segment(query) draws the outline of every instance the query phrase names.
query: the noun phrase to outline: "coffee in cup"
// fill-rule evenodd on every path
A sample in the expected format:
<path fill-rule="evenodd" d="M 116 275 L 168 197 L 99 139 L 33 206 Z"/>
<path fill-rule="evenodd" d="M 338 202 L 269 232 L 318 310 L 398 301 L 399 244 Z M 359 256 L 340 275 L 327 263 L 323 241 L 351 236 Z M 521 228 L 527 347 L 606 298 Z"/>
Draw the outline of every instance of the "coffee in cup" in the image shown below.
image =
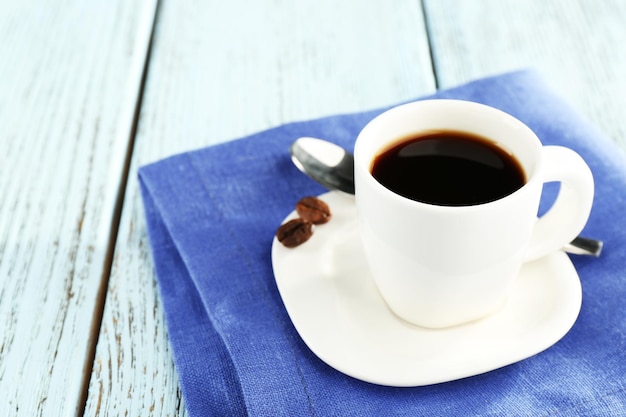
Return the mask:
<path fill-rule="evenodd" d="M 453 206 L 462 206 L 480 204 L 496 200 L 516 191 L 525 184 L 525 174 L 519 162 L 508 152 L 489 139 L 461 131 L 439 130 L 423 132 L 399 140 L 380 152 L 374 159 L 371 169 L 372 175 L 383 185 L 398 194 L 410 199 L 436 205 Z"/>

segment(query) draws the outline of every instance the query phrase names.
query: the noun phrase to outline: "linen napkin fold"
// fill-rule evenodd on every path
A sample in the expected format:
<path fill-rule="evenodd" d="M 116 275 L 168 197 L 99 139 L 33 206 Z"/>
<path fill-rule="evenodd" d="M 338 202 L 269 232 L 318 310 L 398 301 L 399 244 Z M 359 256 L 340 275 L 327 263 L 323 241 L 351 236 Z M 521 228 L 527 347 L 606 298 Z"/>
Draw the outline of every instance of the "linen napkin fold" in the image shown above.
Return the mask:
<path fill-rule="evenodd" d="M 584 235 L 604 239 L 605 248 L 601 258 L 571 256 L 583 286 L 583 306 L 572 330 L 553 347 L 528 359 L 484 374 L 431 386 L 407 388 L 386 387 L 363 382 L 343 374 L 326 365 L 307 348 L 290 322 L 274 281 L 270 253 L 274 232 L 301 196 L 321 194 L 325 190 L 298 172 L 289 159 L 288 146 L 299 136 L 323 137 L 351 150 L 360 129 L 383 109 L 284 125 L 231 142 L 171 157 L 141 168 L 139 174 L 151 246 L 172 348 L 186 405 L 190 415 L 313 416 L 519 415 L 600 416 L 626 415 L 626 221 L 626 157 L 607 138 L 552 93 L 535 71 L 518 71 L 472 82 L 425 98 L 454 98 L 480 102 L 506 111 L 529 125 L 544 143 L 566 145 L 580 153 L 593 170 L 597 197 Z"/>

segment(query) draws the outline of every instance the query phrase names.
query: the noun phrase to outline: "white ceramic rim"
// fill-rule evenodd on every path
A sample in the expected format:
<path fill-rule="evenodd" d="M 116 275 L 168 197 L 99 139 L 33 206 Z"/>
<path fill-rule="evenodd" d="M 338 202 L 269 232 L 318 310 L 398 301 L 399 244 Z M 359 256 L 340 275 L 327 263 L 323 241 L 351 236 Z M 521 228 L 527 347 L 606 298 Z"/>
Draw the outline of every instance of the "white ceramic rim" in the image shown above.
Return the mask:
<path fill-rule="evenodd" d="M 355 174 L 355 180 L 360 177 L 385 197 L 390 199 L 399 204 L 419 207 L 423 210 L 428 209 L 454 212 L 480 210 L 488 206 L 496 207 L 524 194 L 541 179 L 539 175 L 543 168 L 543 159 L 541 153 L 542 143 L 533 131 L 521 121 L 513 116 L 501 110 L 480 103 L 462 100 L 450 99 L 429 99 L 404 104 L 393 108 L 382 113 L 370 121 L 362 130 L 358 136 L 355 146 L 355 171 L 360 171 L 360 175 Z M 466 132 L 484 137 L 493 141 L 497 146 L 514 155 L 522 167 L 526 177 L 526 182 L 521 188 L 506 196 L 490 202 L 465 206 L 443 206 L 420 202 L 398 195 L 381 184 L 371 175 L 371 165 L 374 157 L 394 143 L 411 134 L 439 129 L 444 130 L 453 130 Z M 374 137 L 402 118 L 415 117 L 415 115 L 426 111 L 433 112 L 439 112 L 450 114 L 466 112 L 476 114 L 483 118 L 492 118 L 493 122 L 510 129 L 518 135 L 526 137 L 525 143 L 518 146 L 524 146 L 531 154 L 521 158 L 509 146 L 477 129 L 451 127 L 447 124 L 442 123 L 426 128 L 419 126 L 409 132 L 399 135 L 392 135 L 384 144 L 376 145 L 371 144 Z"/>

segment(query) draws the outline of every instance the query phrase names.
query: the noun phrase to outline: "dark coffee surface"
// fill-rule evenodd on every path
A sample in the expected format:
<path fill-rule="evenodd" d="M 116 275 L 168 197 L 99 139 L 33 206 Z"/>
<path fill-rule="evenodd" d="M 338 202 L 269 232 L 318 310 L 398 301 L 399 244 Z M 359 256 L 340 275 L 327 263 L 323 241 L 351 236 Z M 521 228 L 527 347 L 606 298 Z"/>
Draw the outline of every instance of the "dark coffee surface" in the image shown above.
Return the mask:
<path fill-rule="evenodd" d="M 490 202 L 511 194 L 525 184 L 525 174 L 518 161 L 507 152 L 488 139 L 462 132 L 450 131 L 434 131 L 402 139 L 375 157 L 371 169 L 372 175 L 383 185 L 396 193 L 413 200 L 442 206 L 463 206 L 480 204 Z"/>

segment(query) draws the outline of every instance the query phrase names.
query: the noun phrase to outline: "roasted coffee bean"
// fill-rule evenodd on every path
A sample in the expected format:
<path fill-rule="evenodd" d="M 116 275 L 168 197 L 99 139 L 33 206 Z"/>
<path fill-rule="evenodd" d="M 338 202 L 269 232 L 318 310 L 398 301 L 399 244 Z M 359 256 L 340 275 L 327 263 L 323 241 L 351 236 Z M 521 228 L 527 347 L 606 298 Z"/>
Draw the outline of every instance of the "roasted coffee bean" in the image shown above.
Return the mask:
<path fill-rule="evenodd" d="M 291 248 L 298 246 L 308 240 L 313 235 L 313 226 L 311 222 L 302 218 L 296 218 L 298 219 L 293 219 L 285 223 L 278 228 L 276 235 L 277 239 L 286 247 Z"/>
<path fill-rule="evenodd" d="M 309 221 L 314 224 L 323 224 L 329 221 L 331 217 L 331 212 L 328 205 L 317 197 L 309 196 L 310 197 L 305 197 L 298 201 L 296 205 L 296 210 L 300 217 Z"/>

